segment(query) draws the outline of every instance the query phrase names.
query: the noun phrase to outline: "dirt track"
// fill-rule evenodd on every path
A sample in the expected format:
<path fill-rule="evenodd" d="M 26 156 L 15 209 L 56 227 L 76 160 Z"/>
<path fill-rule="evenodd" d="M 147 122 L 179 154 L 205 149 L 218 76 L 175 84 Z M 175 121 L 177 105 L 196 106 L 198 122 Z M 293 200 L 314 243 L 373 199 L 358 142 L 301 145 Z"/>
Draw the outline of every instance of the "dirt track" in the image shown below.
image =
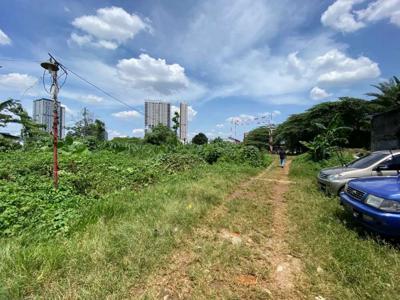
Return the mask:
<path fill-rule="evenodd" d="M 243 183 L 205 218 L 204 223 L 185 239 L 170 257 L 169 263 L 138 286 L 133 287 L 131 291 L 131 298 L 182 299 L 229 298 L 252 299 L 298 299 L 305 298 L 295 289 L 302 281 L 302 264 L 300 260 L 291 255 L 287 241 L 289 221 L 287 217 L 287 204 L 284 196 L 292 182 L 287 178 L 291 161 L 289 160 L 286 167 L 282 169 L 274 164 L 257 176 Z"/>

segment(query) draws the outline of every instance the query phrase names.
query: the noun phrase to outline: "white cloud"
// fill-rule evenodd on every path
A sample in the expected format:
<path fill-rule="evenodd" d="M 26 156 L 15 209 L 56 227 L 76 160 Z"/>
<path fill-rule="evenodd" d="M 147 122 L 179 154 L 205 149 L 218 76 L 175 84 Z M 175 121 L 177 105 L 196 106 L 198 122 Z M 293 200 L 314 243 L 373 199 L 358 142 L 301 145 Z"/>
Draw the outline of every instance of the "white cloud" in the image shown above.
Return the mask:
<path fill-rule="evenodd" d="M 306 79 L 310 82 L 314 82 L 327 85 L 336 86 L 348 85 L 363 80 L 377 78 L 380 74 L 380 70 L 378 64 L 369 59 L 368 57 L 362 56 L 355 58 L 348 57 L 345 53 L 337 49 L 333 49 L 323 54 L 311 59 L 305 60 L 298 58 L 296 53 L 292 53 L 302 66 L 308 66 L 306 67 L 302 67 L 297 71 L 302 74 L 303 79 Z M 297 67 L 293 65 L 292 68 Z"/>
<path fill-rule="evenodd" d="M 329 6 L 327 10 L 323 13 L 321 17 L 321 21 L 323 25 L 327 26 L 339 31 L 346 32 L 352 32 L 357 30 L 365 26 L 364 22 L 357 21 L 354 14 L 352 10 L 353 5 L 359 3 L 363 2 L 365 0 L 338 0 Z"/>
<path fill-rule="evenodd" d="M 93 37 L 89 35 L 81 35 L 74 33 L 72 33 L 69 40 L 68 41 L 69 45 L 72 42 L 78 45 L 79 46 L 85 46 L 89 45 L 93 47 L 103 48 L 113 50 L 117 48 L 118 48 L 118 44 L 114 42 L 105 40 L 102 40 L 94 41 Z"/>
<path fill-rule="evenodd" d="M 139 58 L 123 59 L 118 62 L 117 67 L 119 77 L 134 87 L 145 89 L 151 89 L 165 95 L 184 89 L 188 87 L 189 81 L 184 72 L 184 68 L 177 64 L 168 65 L 164 59 L 156 59 L 151 57 L 147 54 L 141 54 Z"/>
<path fill-rule="evenodd" d="M 27 74 L 15 73 L 10 73 L 6 74 L 0 75 L 0 88 L 3 89 L 10 90 L 14 90 L 23 92 L 25 90 L 29 88 L 37 83 L 38 79 L 34 77 Z"/>
<path fill-rule="evenodd" d="M 142 128 L 137 128 L 132 130 L 133 135 L 138 136 L 143 136 L 144 134 L 144 129 Z"/>
<path fill-rule="evenodd" d="M 318 78 L 318 82 L 322 83 L 339 84 L 350 84 L 356 81 L 375 78 L 380 75 L 380 70 L 378 64 L 372 61 L 368 57 L 362 56 L 354 59 L 347 56 L 342 52 L 336 49 L 333 49 L 325 54 L 316 58 L 313 62 L 318 70 L 322 71 Z"/>
<path fill-rule="evenodd" d="M 108 134 L 108 138 L 111 139 L 115 137 L 127 137 L 127 135 L 125 135 L 116 130 L 110 130 L 112 129 L 108 130 L 107 129 Z"/>
<path fill-rule="evenodd" d="M 0 45 L 7 45 L 11 44 L 11 40 L 0 28 Z"/>
<path fill-rule="evenodd" d="M 391 23 L 400 26 L 400 0 L 377 0 L 377 1 L 370 3 L 367 8 L 362 10 L 356 11 L 356 13 L 361 20 L 365 20 L 367 22 L 374 22 L 379 21 L 385 19 L 389 19 Z"/>
<path fill-rule="evenodd" d="M 276 116 L 281 115 L 281 111 L 278 110 L 274 110 L 272 113 L 273 116 Z"/>
<path fill-rule="evenodd" d="M 328 93 L 323 89 L 316 86 L 312 88 L 310 92 L 310 97 L 314 100 L 318 100 L 326 98 L 332 95 Z"/>
<path fill-rule="evenodd" d="M 365 0 L 338 0 L 328 7 L 328 9 L 321 15 L 321 21 L 323 25 L 330 27 L 338 31 L 347 32 L 353 32 L 365 27 L 368 23 L 375 22 L 385 19 L 389 19 L 390 22 L 400 27 L 400 0 L 379 0 L 369 3 L 365 9 L 357 10 L 353 10 L 354 5 L 365 2 Z"/>
<path fill-rule="evenodd" d="M 77 100 L 84 103 L 93 104 L 97 104 L 103 102 L 103 98 L 95 95 L 89 94 L 86 95 L 76 94 L 69 95 L 76 100 Z"/>
<path fill-rule="evenodd" d="M 128 111 L 122 111 L 114 113 L 112 113 L 112 116 L 123 119 L 138 118 L 142 117 L 141 116 L 141 114 L 139 112 L 132 110 Z"/>
<path fill-rule="evenodd" d="M 224 124 L 217 124 L 216 127 L 219 128 L 223 128 L 224 126 Z"/>
<path fill-rule="evenodd" d="M 99 9 L 97 10 L 96 15 L 87 15 L 76 18 L 71 24 L 86 34 L 84 35 L 78 35 L 74 33 L 71 34 L 71 40 L 81 46 L 86 44 L 101 47 L 108 49 L 116 49 L 121 44 L 135 37 L 140 31 L 145 30 L 151 31 L 151 26 L 135 14 L 130 14 L 122 8 L 113 6 Z"/>
<path fill-rule="evenodd" d="M 188 121 L 192 121 L 197 114 L 198 112 L 195 110 L 194 110 L 192 106 L 188 106 Z M 180 108 L 177 106 L 172 105 L 171 108 L 171 117 L 173 117 L 174 113 L 177 112 L 179 113 L 180 112 Z"/>

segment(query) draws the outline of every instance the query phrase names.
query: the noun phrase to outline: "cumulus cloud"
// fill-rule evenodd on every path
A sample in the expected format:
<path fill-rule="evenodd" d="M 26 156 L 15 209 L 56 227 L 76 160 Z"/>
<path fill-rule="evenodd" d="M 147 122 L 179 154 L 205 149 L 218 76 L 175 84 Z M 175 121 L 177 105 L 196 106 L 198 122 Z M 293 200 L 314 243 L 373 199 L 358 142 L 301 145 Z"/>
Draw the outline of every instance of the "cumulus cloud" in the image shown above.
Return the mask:
<path fill-rule="evenodd" d="M 115 130 L 109 129 L 111 130 L 107 130 L 109 140 L 110 139 L 111 139 L 115 137 L 126 137 L 128 136 L 123 134 L 117 130 Z"/>
<path fill-rule="evenodd" d="M 358 30 L 366 25 L 361 21 L 356 20 L 356 16 L 352 10 L 353 5 L 363 2 L 365 0 L 338 0 L 329 6 L 327 10 L 323 13 L 321 17 L 321 21 L 323 25 L 327 26 L 339 31 L 346 32 L 352 32 Z"/>
<path fill-rule="evenodd" d="M 144 129 L 142 128 L 137 128 L 132 130 L 133 135 L 138 136 L 143 136 L 144 134 Z"/>
<path fill-rule="evenodd" d="M 312 59 L 304 60 L 298 58 L 296 52 L 294 54 L 301 65 L 308 66 L 297 71 L 302 73 L 304 78 L 315 81 L 318 83 L 335 86 L 346 85 L 359 81 L 375 78 L 380 75 L 380 70 L 378 64 L 367 57 L 363 56 L 356 58 L 351 58 L 341 51 L 337 49 L 333 49 Z M 292 66 L 294 69 L 296 66 Z"/>
<path fill-rule="evenodd" d="M 137 58 L 123 59 L 118 62 L 117 67 L 119 77 L 134 87 L 145 89 L 151 89 L 165 95 L 184 89 L 189 86 L 189 81 L 185 74 L 183 67 L 178 64 L 167 64 L 165 60 L 159 58 L 157 59 L 153 58 L 147 54 L 142 54 Z"/>
<path fill-rule="evenodd" d="M 31 87 L 36 84 L 38 79 L 34 77 L 27 74 L 15 73 L 10 73 L 6 74 L 0 75 L 0 88 L 2 89 L 19 91 L 23 91 Z"/>
<path fill-rule="evenodd" d="M 137 118 L 141 117 L 141 114 L 139 112 L 132 110 L 128 111 L 122 111 L 114 113 L 112 113 L 112 117 L 113 116 L 117 118 L 126 119 Z"/>
<path fill-rule="evenodd" d="M 195 110 L 194 110 L 192 106 L 188 106 L 188 121 L 192 121 L 197 114 L 198 112 Z M 171 108 L 171 116 L 173 116 L 175 112 L 181 113 L 180 112 L 180 108 L 177 106 L 172 105 Z"/>
<path fill-rule="evenodd" d="M 310 97 L 314 100 L 318 100 L 326 98 L 330 96 L 331 94 L 328 93 L 323 89 L 316 86 L 317 87 L 313 87 L 310 92 Z"/>
<path fill-rule="evenodd" d="M 120 44 L 124 43 L 133 38 L 141 31 L 146 30 L 151 31 L 150 25 L 135 14 L 130 14 L 122 8 L 113 6 L 99 9 L 97 10 L 96 15 L 86 15 L 76 18 L 72 23 L 72 25 L 83 32 L 83 36 L 72 32 L 70 40 L 71 41 L 81 46 L 85 45 L 89 45 L 106 48 L 107 49 L 116 49 Z"/>
<path fill-rule="evenodd" d="M 103 99 L 102 97 L 90 94 L 86 95 L 76 95 L 75 98 L 77 100 L 86 103 L 90 104 L 94 104 L 99 103 L 103 101 Z"/>
<path fill-rule="evenodd" d="M 0 28 L 0 45 L 7 45 L 11 44 L 11 40 Z"/>
<path fill-rule="evenodd" d="M 390 22 L 400 27 L 400 0 L 379 0 L 370 2 L 366 8 L 359 10 L 353 10 L 354 5 L 365 2 L 365 0 L 338 0 L 331 5 L 330 5 L 326 11 L 322 14 L 321 19 L 322 24 L 328 27 L 330 27 L 338 31 L 347 32 L 353 32 L 365 27 L 368 23 L 375 22 L 385 19 L 389 19 Z"/>

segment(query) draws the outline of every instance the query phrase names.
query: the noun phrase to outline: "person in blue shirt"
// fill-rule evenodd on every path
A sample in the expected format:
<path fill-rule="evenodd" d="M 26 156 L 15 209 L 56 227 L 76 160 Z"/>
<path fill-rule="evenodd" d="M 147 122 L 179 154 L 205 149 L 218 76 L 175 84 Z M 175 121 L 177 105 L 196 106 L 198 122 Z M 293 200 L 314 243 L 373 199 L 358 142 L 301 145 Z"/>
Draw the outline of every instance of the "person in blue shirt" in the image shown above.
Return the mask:
<path fill-rule="evenodd" d="M 284 168 L 285 164 L 286 157 L 286 153 L 283 148 L 280 148 L 278 153 L 279 155 L 280 160 L 280 164 L 281 168 Z"/>

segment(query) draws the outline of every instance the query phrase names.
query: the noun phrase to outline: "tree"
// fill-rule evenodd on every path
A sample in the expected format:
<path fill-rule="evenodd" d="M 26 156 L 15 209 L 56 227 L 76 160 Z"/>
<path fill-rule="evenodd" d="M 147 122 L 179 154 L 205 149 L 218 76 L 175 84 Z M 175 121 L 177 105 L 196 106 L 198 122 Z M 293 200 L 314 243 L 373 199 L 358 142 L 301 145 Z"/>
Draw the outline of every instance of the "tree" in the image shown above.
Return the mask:
<path fill-rule="evenodd" d="M 339 125 L 338 119 L 338 115 L 332 119 L 330 123 L 326 126 L 320 123 L 316 123 L 315 126 L 321 131 L 311 142 L 303 141 L 299 142 L 308 148 L 311 153 L 313 159 L 317 161 L 328 158 L 336 151 L 338 151 L 340 145 L 346 144 L 348 141 L 344 136 L 345 132 L 352 129 L 351 128 L 342 126 Z"/>
<path fill-rule="evenodd" d="M 158 145 L 175 145 L 179 142 L 178 141 L 176 134 L 168 127 L 164 125 L 160 124 L 155 127 L 146 133 L 144 138 L 144 142 L 151 144 Z"/>
<path fill-rule="evenodd" d="M 89 112 L 85 107 L 82 112 L 82 119 L 75 123 L 75 126 L 69 129 L 72 130 L 67 134 L 74 137 L 83 138 L 89 138 L 94 139 L 98 141 L 104 141 L 106 138 L 106 131 L 105 124 L 102 120 L 97 119 L 93 121 L 89 116 Z"/>
<path fill-rule="evenodd" d="M 208 139 L 206 135 L 203 133 L 199 133 L 193 137 L 192 142 L 194 144 L 201 145 L 206 144 L 208 143 Z"/>
<path fill-rule="evenodd" d="M 179 118 L 180 116 L 178 112 L 176 111 L 175 110 L 174 117 L 172 119 L 173 125 L 174 123 L 173 127 L 172 127 L 176 135 L 177 135 L 178 130 L 180 126 Z"/>
<path fill-rule="evenodd" d="M 368 96 L 376 97 L 372 102 L 377 104 L 383 107 L 386 111 L 400 107 L 400 80 L 394 75 L 390 80 L 372 86 L 376 88 L 380 91 L 376 93 L 367 93 Z"/>
<path fill-rule="evenodd" d="M 299 142 L 302 141 L 311 142 L 320 132 L 320 128 L 315 126 L 316 123 L 328 126 L 331 121 L 336 118 L 339 125 L 352 128 L 352 132 L 348 132 L 348 147 L 359 148 L 369 148 L 370 144 L 370 124 L 371 116 L 375 113 L 382 112 L 382 106 L 378 105 L 374 102 L 361 99 L 347 97 L 343 97 L 338 100 L 333 102 L 323 102 L 312 107 L 303 113 L 292 115 L 284 122 L 278 126 L 274 134 L 275 136 L 274 140 L 278 142 L 285 141 L 286 147 L 292 151 L 296 150 L 301 152 L 305 150 L 304 145 Z"/>
<path fill-rule="evenodd" d="M 265 126 L 261 126 L 248 132 L 244 139 L 244 144 L 247 146 L 254 146 L 261 150 L 262 149 L 269 149 L 269 139 L 270 133 L 269 129 Z"/>

